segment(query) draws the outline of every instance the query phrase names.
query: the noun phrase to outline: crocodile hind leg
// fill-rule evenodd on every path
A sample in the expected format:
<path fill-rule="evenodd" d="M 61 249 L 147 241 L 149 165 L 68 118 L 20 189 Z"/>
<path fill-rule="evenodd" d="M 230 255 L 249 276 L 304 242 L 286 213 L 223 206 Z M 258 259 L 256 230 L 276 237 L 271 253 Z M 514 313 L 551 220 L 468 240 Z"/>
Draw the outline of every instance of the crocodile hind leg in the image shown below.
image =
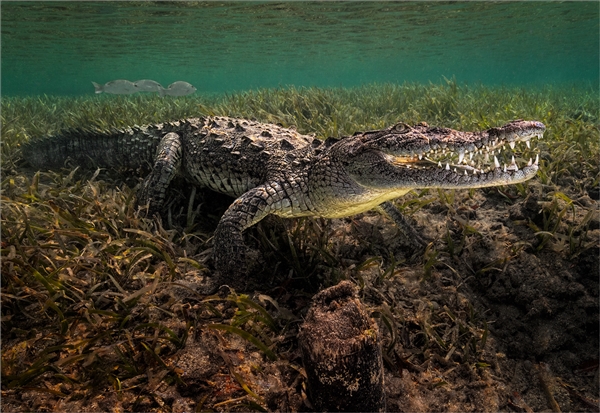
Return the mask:
<path fill-rule="evenodd" d="M 429 243 L 419 234 L 418 234 L 414 228 L 406 219 L 392 202 L 386 201 L 378 207 L 383 210 L 395 223 L 399 229 L 408 240 L 415 243 L 420 247 L 424 247 Z"/>
<path fill-rule="evenodd" d="M 180 171 L 182 155 L 182 144 L 179 135 L 171 131 L 165 135 L 159 143 L 152 171 L 143 183 L 138 193 L 138 205 L 148 205 L 148 209 L 149 213 L 153 213 L 158 212 L 164 203 L 167 188 L 175 175 Z"/>

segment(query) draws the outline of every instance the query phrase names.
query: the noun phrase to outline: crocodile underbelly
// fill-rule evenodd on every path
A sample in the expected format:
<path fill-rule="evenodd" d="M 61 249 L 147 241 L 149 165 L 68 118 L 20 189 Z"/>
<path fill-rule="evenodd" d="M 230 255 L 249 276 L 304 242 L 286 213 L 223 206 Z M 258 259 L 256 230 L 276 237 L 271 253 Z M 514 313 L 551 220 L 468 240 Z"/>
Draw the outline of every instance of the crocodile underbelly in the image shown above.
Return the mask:
<path fill-rule="evenodd" d="M 381 194 L 370 194 L 350 199 L 333 199 L 329 204 L 324 203 L 325 207 L 320 209 L 318 215 L 327 218 L 341 218 L 350 216 L 365 212 L 374 208 L 385 202 L 402 196 L 409 192 L 411 189 L 399 190 L 394 191 Z"/>
<path fill-rule="evenodd" d="M 247 174 L 234 173 L 227 169 L 205 168 L 197 170 L 191 178 L 197 185 L 208 188 L 217 192 L 237 198 L 249 190 L 258 186 L 261 184 L 260 179 Z"/>

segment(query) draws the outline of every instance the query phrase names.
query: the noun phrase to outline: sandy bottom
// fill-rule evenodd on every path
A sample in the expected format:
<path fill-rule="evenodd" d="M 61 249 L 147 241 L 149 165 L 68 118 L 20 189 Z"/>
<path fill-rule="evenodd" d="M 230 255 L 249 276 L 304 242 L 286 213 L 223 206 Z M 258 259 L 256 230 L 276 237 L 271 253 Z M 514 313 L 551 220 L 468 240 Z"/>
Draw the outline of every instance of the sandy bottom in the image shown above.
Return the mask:
<path fill-rule="evenodd" d="M 148 358 L 139 360 L 152 366 L 145 374 L 120 382 L 120 391 L 105 385 L 60 398 L 50 392 L 3 390 L 2 411 L 223 411 L 269 410 L 274 411 L 306 411 L 311 409 L 296 335 L 313 293 L 339 279 L 350 279 L 361 287 L 361 299 L 378 321 L 384 352 L 387 410 L 410 412 L 449 411 L 462 412 L 529 411 L 598 411 L 599 289 L 599 238 L 598 203 L 587 195 L 574 197 L 573 208 L 562 216 L 555 235 L 543 244 L 545 234 L 533 235 L 544 226 L 549 190 L 534 182 L 527 197 L 513 200 L 496 189 L 474 192 L 457 192 L 452 203 L 432 202 L 411 215 L 418 229 L 433 242 L 425 253 L 413 250 L 389 219 L 374 212 L 342 220 L 268 221 L 247 232 L 250 244 L 265 233 L 277 232 L 282 239 L 301 225 L 319 227 L 330 253 L 339 261 L 337 271 L 299 253 L 299 262 L 313 272 L 311 281 L 287 279 L 291 272 L 276 254 L 276 246 L 263 254 L 265 273 L 274 274 L 268 279 L 252 281 L 259 286 L 247 293 L 266 308 L 282 328 L 277 335 L 267 331 L 262 339 L 277 351 L 278 360 L 269 359 L 250 342 L 232 333 L 206 328 L 212 315 L 188 289 L 175 286 L 159 290 L 153 298 L 157 303 L 175 301 L 195 313 L 196 324 L 190 327 L 186 346 L 164 357 L 169 367 L 178 373 L 181 381 L 169 383 L 162 380 L 167 370 Z M 157 310 L 153 320 L 175 330 L 187 326 L 177 314 Z M 202 276 L 191 276 L 178 281 L 193 290 L 203 282 Z M 225 304 L 219 304 L 223 313 L 234 311 Z"/>

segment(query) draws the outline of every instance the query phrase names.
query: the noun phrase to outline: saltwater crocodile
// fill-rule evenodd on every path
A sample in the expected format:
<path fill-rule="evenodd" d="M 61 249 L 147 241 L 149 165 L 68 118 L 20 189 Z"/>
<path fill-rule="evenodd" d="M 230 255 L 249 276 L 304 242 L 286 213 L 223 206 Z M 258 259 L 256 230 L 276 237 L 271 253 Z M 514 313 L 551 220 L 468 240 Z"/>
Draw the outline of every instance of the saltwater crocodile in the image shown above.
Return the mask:
<path fill-rule="evenodd" d="M 159 211 L 165 202 L 166 190 L 175 175 L 181 175 L 189 182 L 236 198 L 220 220 L 215 233 L 213 254 L 215 269 L 226 280 L 233 280 L 247 270 L 247 256 L 242 234 L 244 230 L 271 214 L 287 218 L 309 216 L 336 218 L 360 213 L 379 206 L 396 222 L 404 233 L 417 242 L 423 242 L 390 201 L 416 188 L 475 188 L 517 183 L 533 178 L 538 169 L 538 159 L 518 160 L 523 165 L 519 168 L 511 150 L 521 141 L 529 147 L 531 137 L 541 137 L 546 127 L 541 122 L 517 120 L 502 126 L 479 132 L 464 132 L 421 124 L 414 126 L 399 123 L 385 129 L 356 133 L 352 136 L 323 141 L 281 126 L 225 117 L 204 117 L 146 126 L 137 126 L 108 132 L 89 130 L 67 130 L 56 136 L 34 139 L 22 149 L 25 159 L 36 168 L 60 167 L 67 164 L 124 169 L 137 169 L 147 166 L 151 170 L 138 192 L 138 203 L 149 207 L 149 211 Z M 503 166 L 496 155 L 507 161 Z"/>

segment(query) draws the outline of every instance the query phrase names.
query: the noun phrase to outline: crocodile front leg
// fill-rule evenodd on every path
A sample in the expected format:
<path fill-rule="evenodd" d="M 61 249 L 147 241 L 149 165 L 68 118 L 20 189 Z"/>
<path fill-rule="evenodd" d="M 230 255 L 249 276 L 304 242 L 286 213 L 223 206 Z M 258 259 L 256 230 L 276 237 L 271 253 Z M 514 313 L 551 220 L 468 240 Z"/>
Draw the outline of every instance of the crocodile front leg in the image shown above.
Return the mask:
<path fill-rule="evenodd" d="M 243 241 L 242 231 L 255 224 L 274 211 L 284 208 L 289 208 L 291 204 L 287 198 L 285 193 L 280 185 L 274 183 L 259 186 L 248 191 L 234 201 L 223 215 L 216 229 L 213 241 L 213 256 L 215 268 L 218 274 L 220 283 L 227 282 L 239 283 L 241 278 L 248 273 L 247 249 Z"/>

